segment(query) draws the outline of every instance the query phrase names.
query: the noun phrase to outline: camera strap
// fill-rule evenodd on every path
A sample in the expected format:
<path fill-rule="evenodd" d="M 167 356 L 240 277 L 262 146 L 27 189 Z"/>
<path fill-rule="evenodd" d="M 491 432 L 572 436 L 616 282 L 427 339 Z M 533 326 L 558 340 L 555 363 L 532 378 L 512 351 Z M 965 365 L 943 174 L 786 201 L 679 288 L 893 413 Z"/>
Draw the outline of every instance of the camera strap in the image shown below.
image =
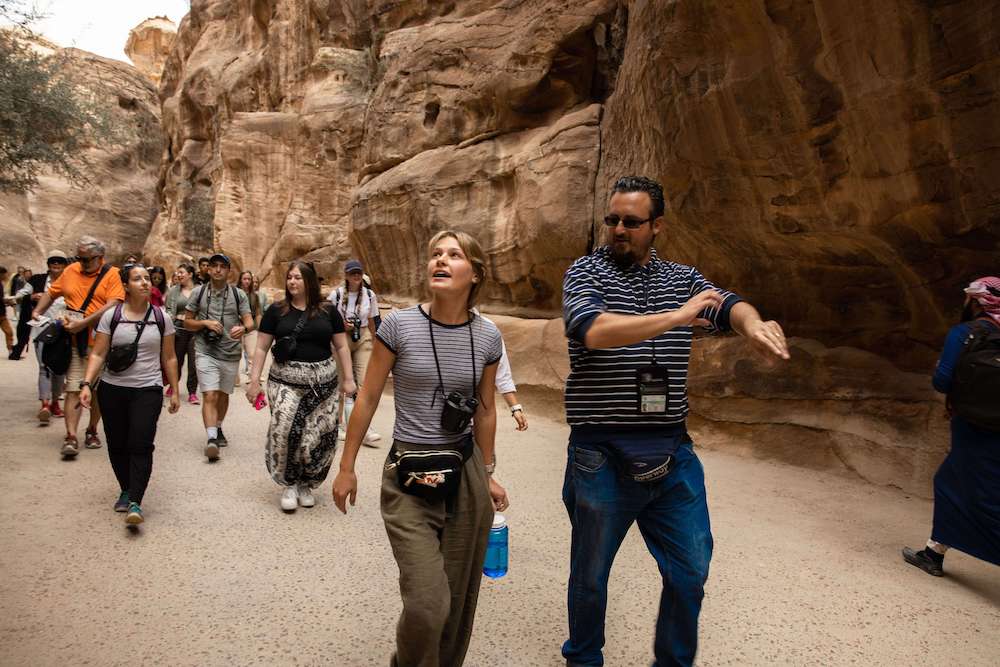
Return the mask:
<path fill-rule="evenodd" d="M 439 389 L 443 398 L 447 400 L 447 395 L 444 390 L 443 379 L 436 347 L 433 330 L 433 321 L 430 306 L 427 312 L 429 332 L 435 364 L 439 380 Z M 472 329 L 472 315 L 467 322 L 470 340 L 470 344 L 472 368 L 472 390 L 470 397 L 476 397 L 476 369 L 474 345 L 474 339 Z"/>
<path fill-rule="evenodd" d="M 211 319 L 211 307 L 212 293 L 211 284 L 210 282 L 203 285 L 198 301 L 201 302 L 206 291 L 207 293 L 207 302 L 205 308 L 205 319 Z M 225 326 L 224 319 L 228 296 L 230 290 L 228 285 L 223 289 L 222 305 L 219 322 Z"/>

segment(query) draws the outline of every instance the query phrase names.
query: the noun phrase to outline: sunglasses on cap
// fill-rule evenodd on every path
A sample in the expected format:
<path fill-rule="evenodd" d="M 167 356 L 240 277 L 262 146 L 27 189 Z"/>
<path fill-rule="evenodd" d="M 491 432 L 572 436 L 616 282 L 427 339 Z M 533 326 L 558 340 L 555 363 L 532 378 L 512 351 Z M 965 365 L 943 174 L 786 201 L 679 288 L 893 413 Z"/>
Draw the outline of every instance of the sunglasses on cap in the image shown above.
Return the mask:
<path fill-rule="evenodd" d="M 646 219 L 638 219 L 630 217 L 625 217 L 623 218 L 616 215 L 608 215 L 604 217 L 604 224 L 609 227 L 617 227 L 620 222 L 626 229 L 637 229 L 642 225 L 655 219 L 654 216 Z"/>

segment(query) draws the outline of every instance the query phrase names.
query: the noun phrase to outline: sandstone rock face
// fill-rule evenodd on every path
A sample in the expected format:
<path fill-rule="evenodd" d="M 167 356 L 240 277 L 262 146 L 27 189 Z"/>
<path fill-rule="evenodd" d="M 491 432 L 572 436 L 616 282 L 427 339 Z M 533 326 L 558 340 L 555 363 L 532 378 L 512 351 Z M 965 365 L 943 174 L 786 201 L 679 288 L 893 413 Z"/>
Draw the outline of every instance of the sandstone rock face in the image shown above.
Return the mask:
<path fill-rule="evenodd" d="M 108 110 L 118 126 L 123 141 L 117 146 L 92 145 L 86 149 L 86 158 L 93 167 L 88 172 L 90 185 L 76 188 L 59 175 L 42 176 L 38 188 L 26 195 L 0 195 L 0 233 L 5 241 L 0 246 L 0 263 L 10 268 L 23 263 L 37 271 L 43 269 L 48 250 L 60 249 L 72 256 L 78 238 L 86 233 L 107 242 L 109 257 L 116 261 L 127 253 L 141 251 L 157 211 L 156 198 L 157 176 L 162 149 L 159 103 L 154 86 L 138 70 L 124 63 L 74 49 L 63 49 L 42 40 L 34 45 L 39 53 L 64 58 L 69 75 L 83 93 L 91 95 Z"/>
<path fill-rule="evenodd" d="M 517 370 L 525 386 L 553 394 L 565 376 L 539 365 L 565 369 L 565 348 L 556 345 L 562 274 L 571 261 L 605 239 L 601 221 L 612 182 L 625 173 L 642 173 L 662 180 L 668 191 L 668 222 L 658 244 L 661 255 L 698 266 L 710 279 L 743 295 L 797 338 L 793 363 L 761 371 L 735 339 L 699 342 L 692 368 L 693 424 L 704 442 L 720 444 L 754 429 L 756 453 L 852 470 L 866 478 L 924 492 L 945 440 L 939 398 L 923 388 L 946 328 L 959 314 L 962 285 L 976 275 L 995 274 L 999 250 L 1000 26 L 990 0 L 918 3 L 907 0 L 774 0 L 634 2 L 615 0 L 471 0 L 462 3 L 382 0 L 195 0 L 164 69 L 160 91 L 168 143 L 160 177 L 160 211 L 146 252 L 170 262 L 218 247 L 277 287 L 287 260 L 304 255 L 333 283 L 345 258 L 358 254 L 387 300 L 403 303 L 422 297 L 424 245 L 434 231 L 452 226 L 475 234 L 488 253 L 492 282 L 484 297 L 484 310 L 540 320 L 504 321 L 529 365 Z"/>
<path fill-rule="evenodd" d="M 602 201 L 615 177 L 624 172 L 643 172 L 660 178 L 669 192 L 669 213 L 661 250 L 678 261 L 697 264 L 707 276 L 752 298 L 766 313 L 786 323 L 792 334 L 875 352 L 908 369 L 928 372 L 948 325 L 956 320 L 962 302 L 961 288 L 976 276 L 997 274 L 1000 251 L 1000 32 L 995 3 L 984 0 L 926 3 L 897 0 L 759 0 L 723 3 L 682 1 L 633 3 L 623 64 L 601 126 L 603 148 L 597 198 Z"/>
<path fill-rule="evenodd" d="M 124 51 L 137 69 L 158 85 L 164 65 L 173 45 L 176 35 L 176 25 L 169 19 L 165 17 L 153 17 L 144 21 L 130 31 Z"/>

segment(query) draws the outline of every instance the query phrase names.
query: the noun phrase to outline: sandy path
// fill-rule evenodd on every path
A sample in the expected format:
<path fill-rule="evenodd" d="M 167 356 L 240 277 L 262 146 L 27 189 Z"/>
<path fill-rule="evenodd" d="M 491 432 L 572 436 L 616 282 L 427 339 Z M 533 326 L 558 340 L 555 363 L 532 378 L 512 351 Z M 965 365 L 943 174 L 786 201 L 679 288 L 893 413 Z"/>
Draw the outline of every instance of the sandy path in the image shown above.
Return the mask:
<path fill-rule="evenodd" d="M 225 430 L 232 443 L 219 464 L 209 465 L 201 455 L 204 437 L 197 408 L 184 405 L 179 414 L 161 417 L 153 481 L 145 502 L 147 522 L 139 534 L 130 534 L 110 507 L 118 492 L 104 450 L 82 452 L 75 462 L 60 462 L 61 422 L 43 429 L 34 423 L 35 362 L 0 360 L 3 437 L 0 456 L 0 663 L 6 665 L 123 664 L 204 665 L 387 665 L 399 606 L 395 568 L 378 512 L 378 470 L 386 450 L 362 450 L 358 506 L 346 517 L 337 513 L 325 488 L 316 508 L 286 516 L 277 508 L 278 493 L 264 470 L 262 438 L 267 418 L 237 399 Z M 922 542 L 930 516 L 931 503 L 842 477 L 703 451 L 717 546 L 702 617 L 700 665 L 911 664 L 997 665 L 1000 660 L 1000 569 L 956 553 L 947 557 L 948 578 L 934 579 L 900 562 L 899 547 Z M 569 526 L 560 499 L 567 427 L 535 417 L 527 434 L 515 434 L 506 416 L 501 420 L 500 477 L 511 493 L 512 571 L 506 578 L 484 584 L 468 665 L 557 665 L 564 628 Z M 654 563 L 634 529 L 620 552 L 612 577 L 606 664 L 616 667 L 649 664 L 659 585 Z M 375 420 L 380 432 L 389 434 L 391 401 L 385 400 Z"/>

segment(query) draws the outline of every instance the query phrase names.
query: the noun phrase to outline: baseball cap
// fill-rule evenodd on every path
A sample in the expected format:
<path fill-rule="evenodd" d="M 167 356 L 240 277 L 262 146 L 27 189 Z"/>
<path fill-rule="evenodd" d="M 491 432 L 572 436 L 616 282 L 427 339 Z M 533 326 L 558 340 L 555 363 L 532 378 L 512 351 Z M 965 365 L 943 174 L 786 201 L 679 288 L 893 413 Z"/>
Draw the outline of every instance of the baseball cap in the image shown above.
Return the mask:
<path fill-rule="evenodd" d="M 352 259 L 347 261 L 344 267 L 345 273 L 355 272 L 353 271 L 363 272 L 363 265 L 358 259 Z"/>
<path fill-rule="evenodd" d="M 227 255 L 221 253 L 217 253 L 212 255 L 209 259 L 209 264 L 219 261 L 223 262 L 227 267 L 231 267 L 231 262 Z"/>
<path fill-rule="evenodd" d="M 68 258 L 66 254 L 60 250 L 53 250 L 48 253 L 47 259 L 47 263 L 52 263 L 53 260 L 61 260 L 61 263 L 68 264 Z"/>

